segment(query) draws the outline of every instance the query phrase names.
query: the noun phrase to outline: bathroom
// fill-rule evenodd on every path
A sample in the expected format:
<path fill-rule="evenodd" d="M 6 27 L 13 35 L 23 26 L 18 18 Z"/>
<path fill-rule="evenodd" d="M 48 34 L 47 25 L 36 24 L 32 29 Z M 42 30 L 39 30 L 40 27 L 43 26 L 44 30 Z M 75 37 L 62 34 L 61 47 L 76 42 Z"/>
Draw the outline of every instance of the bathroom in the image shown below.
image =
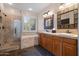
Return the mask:
<path fill-rule="evenodd" d="M 69 3 L 71 4 L 63 3 L 9 3 L 11 4 L 7 3 L 0 3 L 0 53 L 1 51 L 0 55 L 12 55 L 12 56 L 17 54 L 18 57 L 18 55 L 27 56 L 55 56 L 53 55 L 58 56 L 78 56 L 78 42 L 77 44 L 78 40 L 78 12 L 79 10 L 78 3 Z M 70 52 L 71 50 L 72 52 L 72 53 Z M 25 50 L 25 54 L 24 52 Z"/>

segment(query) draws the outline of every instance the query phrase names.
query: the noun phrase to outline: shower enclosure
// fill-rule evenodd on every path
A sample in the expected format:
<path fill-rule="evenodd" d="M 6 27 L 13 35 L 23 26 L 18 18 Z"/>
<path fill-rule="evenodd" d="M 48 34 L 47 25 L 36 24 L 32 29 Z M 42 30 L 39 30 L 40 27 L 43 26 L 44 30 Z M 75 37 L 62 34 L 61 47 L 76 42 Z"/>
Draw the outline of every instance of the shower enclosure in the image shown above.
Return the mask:
<path fill-rule="evenodd" d="M 20 44 L 21 30 L 21 23 L 19 19 L 13 19 L 9 16 L 0 11 L 0 53 L 3 52 L 10 51 L 18 49 L 20 49 Z"/>

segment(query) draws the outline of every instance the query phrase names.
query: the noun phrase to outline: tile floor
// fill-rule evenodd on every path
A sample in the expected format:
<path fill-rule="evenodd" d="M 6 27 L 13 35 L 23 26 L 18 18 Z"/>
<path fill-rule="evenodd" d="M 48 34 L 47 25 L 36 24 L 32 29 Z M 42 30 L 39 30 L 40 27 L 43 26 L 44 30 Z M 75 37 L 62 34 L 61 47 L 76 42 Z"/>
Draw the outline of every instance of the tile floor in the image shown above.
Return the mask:
<path fill-rule="evenodd" d="M 39 46 L 34 46 L 36 47 L 32 47 L 21 50 L 19 50 L 8 52 L 1 54 L 0 55 L 3 56 L 55 56 L 43 48 Z"/>

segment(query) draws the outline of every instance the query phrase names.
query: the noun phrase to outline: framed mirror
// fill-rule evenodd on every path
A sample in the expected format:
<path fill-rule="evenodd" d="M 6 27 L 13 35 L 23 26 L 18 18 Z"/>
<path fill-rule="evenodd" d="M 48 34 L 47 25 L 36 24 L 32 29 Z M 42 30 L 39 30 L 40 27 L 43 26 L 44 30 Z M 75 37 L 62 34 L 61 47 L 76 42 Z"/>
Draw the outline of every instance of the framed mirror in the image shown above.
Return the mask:
<path fill-rule="evenodd" d="M 53 25 L 54 15 L 50 16 L 52 17 L 44 18 L 44 29 L 52 29 L 53 27 Z"/>

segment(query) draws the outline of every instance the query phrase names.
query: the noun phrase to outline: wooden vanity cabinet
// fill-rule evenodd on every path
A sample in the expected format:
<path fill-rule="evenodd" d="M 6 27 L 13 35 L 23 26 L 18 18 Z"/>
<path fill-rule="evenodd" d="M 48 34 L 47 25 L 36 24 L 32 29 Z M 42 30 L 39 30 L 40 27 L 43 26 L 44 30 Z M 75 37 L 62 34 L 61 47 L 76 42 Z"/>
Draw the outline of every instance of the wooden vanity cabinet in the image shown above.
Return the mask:
<path fill-rule="evenodd" d="M 39 42 L 40 46 L 41 46 L 53 54 L 57 56 L 76 56 L 77 54 L 77 39 L 73 39 L 69 38 L 71 39 L 67 38 L 61 37 L 58 36 L 45 34 L 41 33 L 40 36 Z"/>

